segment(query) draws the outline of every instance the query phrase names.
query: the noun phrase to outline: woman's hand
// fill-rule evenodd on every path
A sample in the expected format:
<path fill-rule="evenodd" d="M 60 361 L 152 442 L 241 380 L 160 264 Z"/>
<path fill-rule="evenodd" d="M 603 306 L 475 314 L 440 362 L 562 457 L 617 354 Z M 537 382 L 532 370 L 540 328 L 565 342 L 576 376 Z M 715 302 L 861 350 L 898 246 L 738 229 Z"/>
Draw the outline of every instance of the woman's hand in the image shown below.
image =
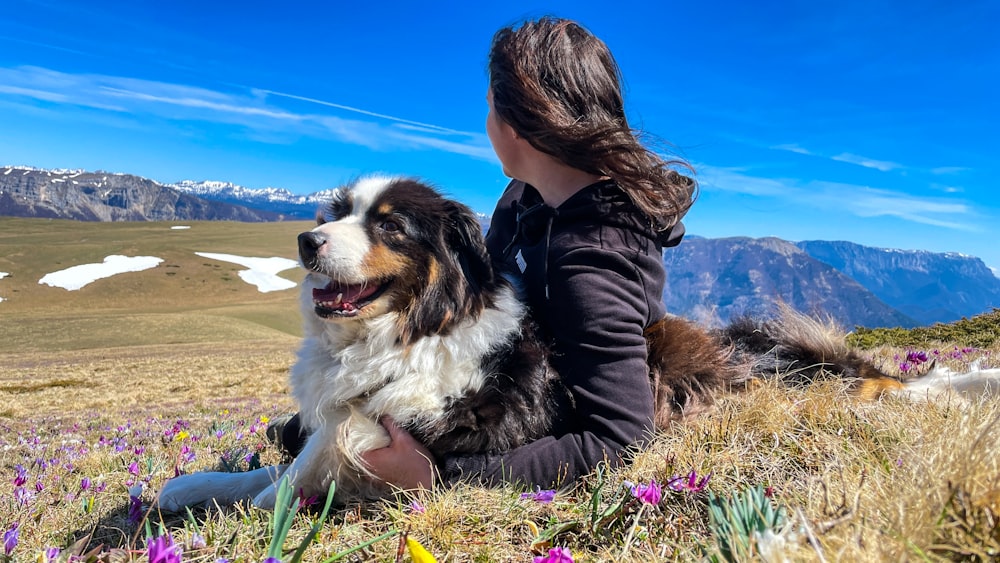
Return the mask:
<path fill-rule="evenodd" d="M 434 481 L 435 460 L 429 450 L 405 430 L 396 424 L 391 417 L 385 416 L 380 421 L 389 433 L 391 443 L 386 447 L 366 452 L 361 456 L 369 469 L 378 479 L 401 489 L 430 488 Z"/>

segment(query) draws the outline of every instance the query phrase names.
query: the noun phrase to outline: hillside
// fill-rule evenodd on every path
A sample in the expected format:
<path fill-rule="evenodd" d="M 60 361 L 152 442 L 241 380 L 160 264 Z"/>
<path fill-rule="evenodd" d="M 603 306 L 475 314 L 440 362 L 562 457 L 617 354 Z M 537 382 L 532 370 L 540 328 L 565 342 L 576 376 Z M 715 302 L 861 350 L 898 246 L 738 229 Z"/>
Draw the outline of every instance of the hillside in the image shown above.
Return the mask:
<path fill-rule="evenodd" d="M 716 239 L 689 237 L 680 245 L 665 252 L 664 258 L 668 279 L 663 293 L 667 311 L 711 325 L 721 325 L 736 316 L 769 314 L 780 300 L 799 310 L 809 313 L 827 314 L 844 326 L 916 326 L 918 322 L 885 303 L 856 281 L 831 266 L 812 257 L 793 244 L 776 238 L 755 239 L 743 237 Z"/>
<path fill-rule="evenodd" d="M 1000 307 L 1000 281 L 980 259 L 960 254 L 874 248 L 848 242 L 810 241 L 795 243 L 774 239 L 727 238 L 711 240 L 689 235 L 680 247 L 666 250 L 664 258 L 669 280 L 663 295 L 668 310 L 715 326 L 726 322 L 735 315 L 768 313 L 779 299 L 807 312 L 828 314 L 845 327 L 910 327 L 938 322 L 948 322 Z M 222 220 L 253 222 L 312 218 L 331 193 L 327 190 L 299 196 L 280 188 L 251 189 L 224 181 L 185 181 L 170 185 L 132 175 L 8 166 L 0 169 L 0 215 L 74 219 L 87 221 Z M 490 218 L 480 215 L 484 228 Z"/>
<path fill-rule="evenodd" d="M 923 251 L 902 251 L 868 247 L 850 242 L 806 241 L 796 245 L 812 257 L 833 267 L 854 279 L 889 305 L 907 314 L 921 324 L 952 321 L 984 312 L 990 307 L 1000 306 L 1000 281 L 980 259 L 956 253 L 935 253 Z"/>
<path fill-rule="evenodd" d="M 243 256 L 296 258 L 295 236 L 312 225 L 306 222 L 250 223 L 214 222 L 184 222 L 190 229 L 172 230 L 176 223 L 154 222 L 103 223 L 54 220 L 6 218 L 0 222 L 0 271 L 10 274 L 0 280 L 0 352 L 49 351 L 88 348 L 200 342 L 228 342 L 295 336 L 301 332 L 296 290 L 262 293 L 238 277 L 244 266 L 197 256 L 196 252 L 226 253 Z M 113 254 L 162 257 L 163 262 L 153 269 L 101 279 L 75 291 L 38 284 L 45 274 L 81 264 L 96 263 Z M 302 272 L 293 269 L 278 275 L 300 282 Z"/>
<path fill-rule="evenodd" d="M 277 212 L 251 209 L 234 203 L 203 199 L 148 179 L 132 175 L 66 170 L 44 170 L 9 166 L 0 168 L 0 216 L 70 219 L 85 221 L 122 221 L 221 220 L 257 222 L 282 220 L 283 216 Z"/>

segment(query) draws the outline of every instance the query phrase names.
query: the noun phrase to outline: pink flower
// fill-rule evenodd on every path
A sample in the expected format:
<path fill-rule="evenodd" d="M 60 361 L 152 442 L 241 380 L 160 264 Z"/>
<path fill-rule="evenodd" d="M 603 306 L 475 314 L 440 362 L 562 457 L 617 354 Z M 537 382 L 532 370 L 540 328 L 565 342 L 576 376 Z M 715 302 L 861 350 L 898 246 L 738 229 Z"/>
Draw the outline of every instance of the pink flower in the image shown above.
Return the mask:
<path fill-rule="evenodd" d="M 15 487 L 19 487 L 24 485 L 28 479 L 28 474 L 26 470 L 22 465 L 19 464 L 15 466 L 16 474 L 13 483 Z"/>
<path fill-rule="evenodd" d="M 554 499 L 556 492 L 555 490 L 541 490 L 540 488 L 535 491 L 523 493 L 520 496 L 521 499 L 530 499 L 541 504 L 546 504 L 552 502 Z"/>
<path fill-rule="evenodd" d="M 4 534 L 4 552 L 6 556 L 10 556 L 18 544 L 19 536 L 19 523 L 15 522 Z"/>
<path fill-rule="evenodd" d="M 147 539 L 147 552 L 149 563 L 181 563 L 182 559 L 180 547 L 174 544 L 172 537 L 168 533 L 154 538 Z"/>
<path fill-rule="evenodd" d="M 128 521 L 132 524 L 136 524 L 141 523 L 144 513 L 141 501 L 138 496 L 130 495 L 129 498 Z"/>
<path fill-rule="evenodd" d="M 692 470 L 686 477 L 674 476 L 668 481 L 667 486 L 674 491 L 685 491 L 691 493 L 698 493 L 705 489 L 712 475 L 711 471 L 699 480 L 696 471 Z"/>
<path fill-rule="evenodd" d="M 550 549 L 549 553 L 544 556 L 535 556 L 532 563 L 573 563 L 574 560 L 569 549 L 562 547 L 555 547 Z"/>
<path fill-rule="evenodd" d="M 633 485 L 631 489 L 632 494 L 641 501 L 645 503 L 655 505 L 659 503 L 662 497 L 662 488 L 654 479 L 647 485 L 641 484 Z"/>

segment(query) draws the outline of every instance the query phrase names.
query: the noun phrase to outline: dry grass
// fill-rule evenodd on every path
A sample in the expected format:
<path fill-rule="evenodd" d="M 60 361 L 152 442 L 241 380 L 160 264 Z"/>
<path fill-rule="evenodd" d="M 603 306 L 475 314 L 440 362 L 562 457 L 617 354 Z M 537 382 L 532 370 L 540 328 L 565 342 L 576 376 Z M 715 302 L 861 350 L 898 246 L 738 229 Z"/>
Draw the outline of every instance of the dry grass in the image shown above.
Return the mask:
<path fill-rule="evenodd" d="M 531 554 L 531 522 L 542 531 L 557 531 L 552 544 L 571 547 L 576 560 L 683 561 L 703 558 L 713 550 L 705 493 L 665 492 L 663 502 L 644 512 L 627 550 L 622 552 L 639 504 L 632 500 L 601 523 L 590 516 L 599 483 L 601 510 L 631 497 L 623 482 L 665 482 L 674 475 L 713 473 L 707 489 L 720 497 L 758 483 L 773 488 L 775 502 L 785 507 L 791 519 L 780 535 L 787 560 L 986 560 L 1000 553 L 1000 408 L 996 403 L 932 404 L 887 400 L 876 403 L 853 402 L 836 381 L 797 391 L 766 385 L 722 401 L 714 413 L 660 435 L 624 469 L 586 479 L 576 487 L 560 491 L 549 505 L 521 499 L 518 487 L 491 490 L 467 486 L 421 493 L 415 497 L 427 508 L 423 515 L 408 508 L 412 496 L 336 511 L 307 552 L 306 560 L 319 561 L 389 531 L 407 529 L 442 561 L 525 561 Z M 185 445 L 197 455 L 184 470 L 217 469 L 221 457 L 257 452 L 265 464 L 279 460 L 264 438 L 261 420 L 294 408 L 284 394 L 294 338 L 279 342 L 245 342 L 235 346 L 191 345 L 8 356 L 0 375 L 3 437 L 0 441 L 0 511 L 21 525 L 19 554 L 31 554 L 47 546 L 66 547 L 91 533 L 90 545 L 129 549 L 141 561 L 143 526 L 128 522 L 128 480 L 147 478 L 153 488 L 142 497 L 147 508 L 154 492 L 174 471 Z M 263 561 L 270 538 L 270 515 L 248 507 L 196 513 L 193 519 L 151 512 L 145 518 L 165 525 L 179 543 L 187 542 L 185 561 L 214 561 L 219 557 Z M 25 507 L 16 505 L 11 484 L 17 463 L 28 468 L 30 489 L 37 474 L 44 487 Z M 397 539 L 386 539 L 362 551 L 359 560 L 395 561 Z M 309 517 L 300 515 L 286 545 L 293 548 L 308 529 Z M 107 486 L 101 493 L 79 491 L 84 476 Z M 196 531 L 208 544 L 197 550 L 190 542 Z M 108 445 L 113 438 L 129 444 L 122 452 Z M 35 459 L 52 460 L 46 471 L 32 465 Z M 140 476 L 129 474 L 129 462 L 139 461 Z M 95 499 L 91 510 L 83 507 L 87 498 Z"/>
<path fill-rule="evenodd" d="M 0 225 L 0 271 L 12 272 L 0 285 L 0 389 L 0 532 L 18 524 L 19 538 L 10 560 L 32 562 L 45 547 L 100 549 L 94 560 L 145 561 L 145 524 L 164 527 L 184 549 L 184 562 L 263 561 L 272 535 L 271 514 L 244 507 L 171 515 L 149 510 L 155 491 L 179 469 L 193 471 L 229 466 L 247 468 L 247 460 L 277 464 L 279 455 L 264 439 L 265 419 L 295 409 L 287 395 L 287 374 L 298 339 L 295 291 L 260 294 L 234 277 L 239 267 L 193 257 L 194 250 L 255 256 L 290 256 L 300 225 L 194 224 L 190 231 L 171 231 L 163 224 L 89 224 L 5 219 Z M 516 485 L 493 490 L 464 485 L 335 510 L 306 552 L 304 561 L 321 561 L 392 531 L 408 531 L 442 561 L 525 561 L 548 545 L 569 547 L 577 561 L 692 561 L 719 555 L 709 518 L 708 492 L 722 498 L 756 485 L 772 488 L 772 502 L 786 510 L 788 524 L 773 532 L 769 561 L 990 560 L 1000 556 L 1000 407 L 995 403 L 914 403 L 889 399 L 874 403 L 853 402 L 836 381 L 798 391 L 767 385 L 722 400 L 714 412 L 658 436 L 623 469 L 593 474 L 576 486 L 560 490 L 548 505 L 522 498 Z M 47 271 L 96 260 L 113 252 L 160 255 L 172 266 L 102 281 L 75 293 L 36 284 Z M 711 475 L 706 492 L 665 492 L 662 502 L 642 508 L 625 483 L 663 482 L 691 471 Z M 397 561 L 398 535 L 355 552 L 342 561 Z M 130 520 L 128 486 L 147 481 L 139 522 Z M 300 513 L 285 545 L 290 550 L 307 534 L 312 516 Z M 884 347 L 870 353 L 891 371 L 905 350 Z M 952 365 L 960 370 L 986 351 L 978 351 Z M 421 513 L 409 507 L 414 499 L 427 509 Z"/>

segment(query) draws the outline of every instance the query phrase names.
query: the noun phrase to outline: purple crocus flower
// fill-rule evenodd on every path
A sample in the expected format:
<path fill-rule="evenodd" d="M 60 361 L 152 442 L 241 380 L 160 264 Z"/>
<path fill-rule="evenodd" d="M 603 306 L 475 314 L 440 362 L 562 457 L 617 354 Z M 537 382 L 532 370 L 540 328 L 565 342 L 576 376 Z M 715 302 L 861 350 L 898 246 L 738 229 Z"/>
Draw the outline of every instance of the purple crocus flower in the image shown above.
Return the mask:
<path fill-rule="evenodd" d="M 56 563 L 61 553 L 61 549 L 57 547 L 49 547 L 44 550 L 43 554 L 44 558 L 43 563 Z"/>
<path fill-rule="evenodd" d="M 13 494 L 15 500 L 19 506 L 26 506 L 31 503 L 34 498 L 35 494 L 28 490 L 23 487 L 18 487 L 14 489 Z"/>
<path fill-rule="evenodd" d="M 906 361 L 914 366 L 918 366 L 928 360 L 928 357 L 926 353 L 922 351 L 911 351 L 907 352 Z"/>
<path fill-rule="evenodd" d="M 698 493 L 705 489 L 712 475 L 711 472 L 704 476 L 699 480 L 696 471 L 692 470 L 686 477 L 675 476 L 668 481 L 667 486 L 674 491 L 685 491 L 691 493 Z"/>
<path fill-rule="evenodd" d="M 532 563 L 574 563 L 574 560 L 569 549 L 564 547 L 555 547 L 550 549 L 548 554 L 544 556 L 535 556 Z"/>
<path fill-rule="evenodd" d="M 521 499 L 530 499 L 541 504 L 546 504 L 552 502 L 554 499 L 556 492 L 555 490 L 543 490 L 539 488 L 536 491 L 523 493 L 520 496 Z"/>
<path fill-rule="evenodd" d="M 26 469 L 21 465 L 19 464 L 15 466 L 16 473 L 13 482 L 14 486 L 17 487 L 23 486 L 28 480 L 28 474 Z"/>
<path fill-rule="evenodd" d="M 318 504 L 319 500 L 318 495 L 314 495 L 306 496 L 303 488 L 299 488 L 297 495 L 300 501 L 300 506 L 306 507 Z"/>
<path fill-rule="evenodd" d="M 138 496 L 130 495 L 129 500 L 128 521 L 132 524 L 138 524 L 142 520 L 144 512 L 143 512 L 141 500 Z"/>
<path fill-rule="evenodd" d="M 149 563 L 181 563 L 182 560 L 180 548 L 174 544 L 172 537 L 168 533 L 154 538 L 147 538 L 147 552 Z"/>
<path fill-rule="evenodd" d="M 426 510 L 425 506 L 418 501 L 416 499 L 410 503 L 409 507 L 412 513 L 421 514 L 425 514 Z"/>
<path fill-rule="evenodd" d="M 14 523 L 11 528 L 4 533 L 4 552 L 6 556 L 10 556 L 13 551 L 16 547 L 18 543 L 19 531 L 19 523 Z"/>
<path fill-rule="evenodd" d="M 83 477 L 81 480 L 80 486 L 80 490 L 82 491 L 86 491 L 91 488 L 92 483 L 91 479 L 88 477 Z"/>
<path fill-rule="evenodd" d="M 654 479 L 648 484 L 636 484 L 631 487 L 631 492 L 636 498 L 645 503 L 655 505 L 661 501 L 662 495 L 662 488 Z"/>
<path fill-rule="evenodd" d="M 192 549 L 203 549 L 207 548 L 207 543 L 204 537 L 197 533 L 193 533 L 188 543 L 189 547 Z"/>

